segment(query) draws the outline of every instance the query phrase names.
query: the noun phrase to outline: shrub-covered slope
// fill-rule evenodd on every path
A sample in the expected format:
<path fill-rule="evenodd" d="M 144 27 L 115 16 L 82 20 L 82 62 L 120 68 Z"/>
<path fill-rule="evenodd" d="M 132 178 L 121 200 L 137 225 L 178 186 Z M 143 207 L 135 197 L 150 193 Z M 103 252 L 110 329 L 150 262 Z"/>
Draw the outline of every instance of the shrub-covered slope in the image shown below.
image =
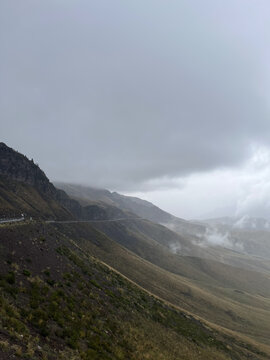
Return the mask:
<path fill-rule="evenodd" d="M 266 359 L 267 355 L 255 348 L 210 329 L 194 318 L 173 308 L 145 292 L 99 261 L 88 255 L 72 239 L 58 231 L 51 225 L 39 223 L 31 224 L 0 225 L 1 248 L 0 283 L 0 359 L 20 358 L 37 359 L 118 359 L 243 359 L 249 358 Z"/>
<path fill-rule="evenodd" d="M 60 224 L 53 224 L 62 232 L 76 240 L 80 247 L 89 253 L 101 259 L 144 288 L 164 299 L 218 325 L 246 335 L 262 343 L 270 344 L 269 340 L 270 322 L 270 279 L 268 275 L 252 271 L 247 271 L 220 263 L 197 258 L 175 255 L 169 252 L 166 248 L 152 240 L 143 247 L 143 239 L 133 234 L 132 238 L 133 242 L 132 249 L 138 244 L 139 252 L 127 250 L 130 242 L 126 242 L 126 248 L 121 246 L 103 233 L 95 230 L 91 224 Z"/>

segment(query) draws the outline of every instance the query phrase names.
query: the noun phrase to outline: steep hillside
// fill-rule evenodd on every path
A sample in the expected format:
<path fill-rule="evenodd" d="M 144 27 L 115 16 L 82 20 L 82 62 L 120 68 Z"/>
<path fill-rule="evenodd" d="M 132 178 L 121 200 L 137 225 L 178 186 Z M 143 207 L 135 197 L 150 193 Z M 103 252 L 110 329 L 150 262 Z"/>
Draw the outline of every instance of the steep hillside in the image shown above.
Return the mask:
<path fill-rule="evenodd" d="M 24 216 L 43 219 L 60 219 L 64 220 L 73 219 L 73 215 L 63 206 L 57 201 L 50 194 L 39 191 L 33 186 L 20 182 L 8 179 L 4 176 L 0 176 L 0 218 L 19 218 L 23 212 Z"/>
<path fill-rule="evenodd" d="M 171 241 L 167 242 L 172 252 L 178 252 L 183 255 L 191 255 L 218 261 L 246 269 L 250 269 L 261 271 L 269 270 L 269 263 L 264 259 L 270 259 L 269 222 L 265 219 L 245 217 L 239 218 L 230 218 L 212 219 L 203 221 L 187 221 L 176 217 L 166 212 L 149 202 L 135 197 L 126 196 L 103 189 L 71 184 L 60 183 L 56 183 L 56 186 L 64 190 L 73 198 L 85 205 L 95 203 L 118 207 L 124 211 L 129 211 L 139 216 L 152 222 L 162 224 L 182 237 L 181 241 Z M 154 237 L 155 230 L 151 228 L 151 236 Z M 258 256 L 262 258 L 258 260 Z"/>
<path fill-rule="evenodd" d="M 268 233 L 257 233 L 236 229 L 229 237 L 229 232 L 228 224 L 232 224 L 232 218 L 224 218 L 221 225 L 219 219 L 210 222 L 186 221 L 173 216 L 146 201 L 136 198 L 113 193 L 107 190 L 71 184 L 60 183 L 56 183 L 56 186 L 66 191 L 72 198 L 77 199 L 82 205 L 93 204 L 99 204 L 99 206 L 116 206 L 126 211 L 132 211 L 142 218 L 159 222 L 166 226 L 171 232 L 166 231 L 164 227 L 163 228 L 152 222 L 134 221 L 127 222 L 120 226 L 125 226 L 124 233 L 118 232 L 117 227 L 120 224 L 95 224 L 108 235 L 115 235 L 114 239 L 124 245 L 128 240 L 130 249 L 136 248 L 138 253 L 140 245 L 139 237 L 149 237 L 169 248 L 172 253 L 200 257 L 206 259 L 215 260 L 222 263 L 246 269 L 269 273 L 270 269 L 270 263 L 267 259 L 270 243 Z M 132 233 L 134 237 L 134 226 L 137 240 L 132 240 Z M 145 241 L 142 246 L 146 246 Z"/>
<path fill-rule="evenodd" d="M 246 271 L 218 263 L 196 258 L 176 256 L 168 253 L 164 247 L 155 245 L 143 248 L 139 245 L 139 254 L 120 246 L 110 238 L 94 230 L 91 224 L 65 224 L 59 223 L 53 225 L 60 231 L 75 239 L 81 248 L 93 255 L 101 259 L 144 288 L 164 299 L 211 322 L 229 329 L 234 330 L 253 338 L 257 341 L 269 344 L 270 318 L 270 277 L 259 273 Z"/>
<path fill-rule="evenodd" d="M 76 200 L 72 199 L 62 190 L 56 189 L 46 176 L 39 166 L 25 156 L 15 151 L 3 143 L 0 144 L 0 217 L 16 217 L 24 213 L 29 217 L 61 220 L 74 219 L 86 220 L 97 219 L 106 219 L 135 217 L 135 215 L 124 211 L 114 206 L 107 206 L 96 204 L 81 206 Z"/>
<path fill-rule="evenodd" d="M 262 258 L 270 260 L 270 231 L 260 230 L 250 230 L 252 231 L 244 230 L 235 230 L 231 233 L 237 244 L 241 245 L 244 251 L 248 254 L 255 255 Z"/>
<path fill-rule="evenodd" d="M 1 142 L 0 145 L 0 174 L 12 180 L 18 181 L 32 186 L 38 190 L 44 193 L 51 194 L 55 194 L 55 189 L 52 183 L 51 184 L 45 174 L 33 160 L 30 161 L 27 157 L 15 151 L 9 147 L 5 144 Z"/>
<path fill-rule="evenodd" d="M 24 358 L 33 359 L 132 359 L 136 360 L 151 359 L 242 359 L 249 358 L 266 359 L 267 354 L 248 343 L 207 327 L 193 317 L 177 310 L 148 294 L 99 261 L 88 255 L 70 238 L 64 235 L 49 224 L 34 223 L 28 224 L 20 224 L 0 226 L 1 249 L 0 278 L 0 359 Z"/>
<path fill-rule="evenodd" d="M 150 202 L 134 197 L 122 195 L 116 192 L 111 192 L 107 190 L 79 185 L 62 183 L 55 183 L 56 187 L 63 190 L 71 197 L 78 200 L 83 204 L 87 204 L 88 202 L 99 201 L 116 206 L 123 210 L 132 212 L 142 218 L 171 227 L 179 232 L 183 234 L 196 234 L 205 232 L 205 225 L 190 222 L 176 217 L 164 211 Z"/>
<path fill-rule="evenodd" d="M 48 179 L 43 171 L 33 161 L 28 159 L 23 155 L 15 151 L 3 143 L 0 143 L 0 217 L 17 217 L 24 213 L 29 216 L 45 218 L 54 217 L 58 219 L 69 219 L 73 218 L 71 212 L 58 201 L 60 192 L 57 191 L 53 185 Z"/>

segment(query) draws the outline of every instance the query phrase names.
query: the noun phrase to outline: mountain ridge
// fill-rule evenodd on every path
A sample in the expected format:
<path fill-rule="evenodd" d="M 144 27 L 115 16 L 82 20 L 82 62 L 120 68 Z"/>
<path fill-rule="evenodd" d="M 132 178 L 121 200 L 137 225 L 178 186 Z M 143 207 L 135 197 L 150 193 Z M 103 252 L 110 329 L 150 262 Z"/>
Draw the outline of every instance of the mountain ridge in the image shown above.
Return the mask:
<path fill-rule="evenodd" d="M 0 181 L 1 185 L 0 194 L 2 206 L 0 209 L 0 216 L 8 216 L 12 214 L 17 215 L 26 212 L 27 216 L 35 217 L 42 216 L 44 219 L 44 209 L 46 208 L 45 214 L 46 218 L 50 219 L 65 220 L 71 219 L 84 220 L 105 219 L 121 217 L 126 218 L 134 215 L 112 206 L 107 208 L 94 204 L 83 206 L 77 201 L 69 197 L 65 191 L 56 188 L 49 180 L 45 174 L 33 160 L 29 160 L 26 156 L 17 152 L 2 142 L 0 145 Z M 10 195 L 10 190 L 12 193 L 16 192 L 17 200 L 20 195 L 20 201 L 15 201 Z M 25 196 L 31 192 L 32 196 Z M 35 207 L 30 205 L 34 203 Z"/>
<path fill-rule="evenodd" d="M 82 203 L 87 204 L 87 202 L 99 201 L 108 203 L 118 207 L 126 211 L 130 211 L 136 214 L 140 217 L 156 223 L 162 224 L 172 229 L 173 231 L 174 227 L 179 232 L 191 234 L 205 233 L 205 225 L 190 222 L 190 221 L 179 218 L 159 208 L 159 207 L 148 201 L 135 197 L 123 195 L 116 192 L 112 192 L 106 189 L 101 189 L 88 186 L 67 183 L 55 182 L 55 186 L 63 190 L 71 197 Z"/>

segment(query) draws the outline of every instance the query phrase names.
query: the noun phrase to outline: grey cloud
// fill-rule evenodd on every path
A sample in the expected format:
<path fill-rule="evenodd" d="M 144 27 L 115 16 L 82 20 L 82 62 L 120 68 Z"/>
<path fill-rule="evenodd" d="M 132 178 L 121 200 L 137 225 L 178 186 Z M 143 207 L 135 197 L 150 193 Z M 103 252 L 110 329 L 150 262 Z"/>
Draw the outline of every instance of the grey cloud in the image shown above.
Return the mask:
<path fill-rule="evenodd" d="M 250 155 L 251 143 L 268 143 L 270 126 L 268 118 L 268 106 L 266 98 L 269 54 L 264 39 L 270 35 L 270 27 L 267 21 L 270 9 L 268 1 L 259 1 L 245 8 L 246 1 L 227 1 L 222 3 L 208 0 L 203 2 L 195 1 L 70 1 L 13 1 L 3 0 L 1 4 L 1 43 L 0 128 L 2 140 L 29 156 L 35 158 L 52 179 L 79 182 L 123 190 L 128 190 L 164 186 L 164 180 L 225 166 L 235 166 L 244 161 Z"/>

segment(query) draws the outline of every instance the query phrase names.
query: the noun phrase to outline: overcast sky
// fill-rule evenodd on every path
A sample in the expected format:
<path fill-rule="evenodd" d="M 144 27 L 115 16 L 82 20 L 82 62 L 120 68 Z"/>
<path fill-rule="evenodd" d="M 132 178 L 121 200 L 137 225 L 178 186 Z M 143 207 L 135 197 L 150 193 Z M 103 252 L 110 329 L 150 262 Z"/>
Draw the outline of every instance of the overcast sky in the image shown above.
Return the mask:
<path fill-rule="evenodd" d="M 270 102 L 270 0 L 167 0 L 121 0 L 0 0 L 0 139 L 37 162 L 51 180 L 81 183 L 139 195 L 152 201 L 179 216 L 188 218 L 246 213 L 270 217 Z"/>

